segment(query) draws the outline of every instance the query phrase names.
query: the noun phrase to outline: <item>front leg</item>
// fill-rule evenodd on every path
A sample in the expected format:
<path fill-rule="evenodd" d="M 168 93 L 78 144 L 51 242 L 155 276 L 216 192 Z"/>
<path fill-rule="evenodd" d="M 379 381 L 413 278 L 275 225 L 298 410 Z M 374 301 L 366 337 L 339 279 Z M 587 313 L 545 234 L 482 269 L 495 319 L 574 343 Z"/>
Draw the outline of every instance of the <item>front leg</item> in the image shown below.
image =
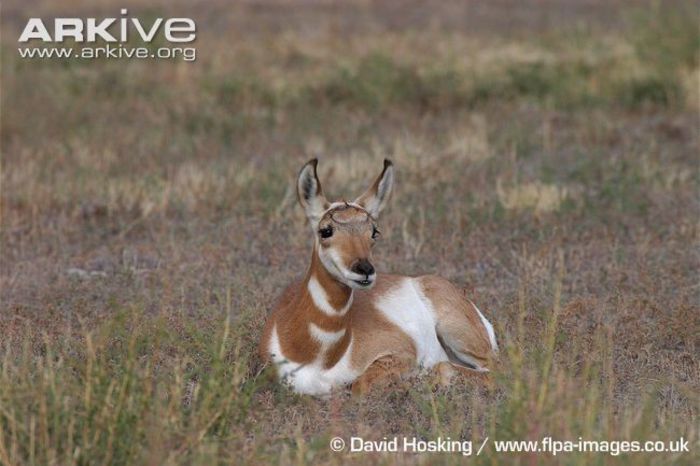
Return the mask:
<path fill-rule="evenodd" d="M 352 391 L 353 395 L 363 395 L 370 391 L 373 387 L 386 386 L 391 382 L 398 380 L 403 373 L 410 371 L 414 365 L 411 361 L 391 355 L 380 358 L 376 360 L 366 369 L 364 373 L 353 382 L 352 387 Z"/>

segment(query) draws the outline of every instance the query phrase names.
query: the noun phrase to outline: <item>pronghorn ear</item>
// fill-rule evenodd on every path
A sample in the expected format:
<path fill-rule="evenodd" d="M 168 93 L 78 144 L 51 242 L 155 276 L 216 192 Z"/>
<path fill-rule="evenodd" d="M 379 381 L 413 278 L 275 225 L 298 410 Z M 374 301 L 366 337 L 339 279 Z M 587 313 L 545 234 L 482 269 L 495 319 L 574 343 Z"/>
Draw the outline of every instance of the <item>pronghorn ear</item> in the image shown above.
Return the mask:
<path fill-rule="evenodd" d="M 394 179 L 394 168 L 393 164 L 389 159 L 384 159 L 384 167 L 382 172 L 366 192 L 354 201 L 365 208 L 371 216 L 376 217 L 384 208 L 390 196 L 392 190 Z"/>
<path fill-rule="evenodd" d="M 314 227 L 320 220 L 323 213 L 329 205 L 323 194 L 320 182 L 318 178 L 316 168 L 319 160 L 315 158 L 305 164 L 299 173 L 297 183 L 297 195 L 300 203 L 305 210 L 307 217 Z"/>

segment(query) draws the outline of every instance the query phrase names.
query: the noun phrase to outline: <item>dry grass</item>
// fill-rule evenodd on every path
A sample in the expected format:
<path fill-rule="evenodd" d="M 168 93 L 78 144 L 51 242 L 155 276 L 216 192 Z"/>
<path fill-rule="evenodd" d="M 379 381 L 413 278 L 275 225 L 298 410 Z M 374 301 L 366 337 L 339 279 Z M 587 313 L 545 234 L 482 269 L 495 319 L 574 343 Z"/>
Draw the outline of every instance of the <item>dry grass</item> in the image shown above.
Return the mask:
<path fill-rule="evenodd" d="M 700 295 L 698 285 L 698 14 L 688 2 L 633 7 L 625 2 L 547 2 L 534 5 L 510 1 L 430 4 L 411 1 L 398 10 L 392 2 L 308 3 L 159 3 L 146 9 L 141 1 L 118 3 L 149 17 L 161 13 L 195 17 L 199 28 L 197 62 L 23 62 L 15 55 L 16 32 L 30 11 L 23 2 L 2 4 L 2 253 L 0 327 L 0 464 L 149 464 L 460 463 L 461 455 L 343 455 L 329 451 L 330 437 L 438 436 L 468 439 L 570 439 L 691 440 L 691 453 L 541 456 L 497 453 L 489 447 L 474 461 L 484 463 L 697 464 L 698 457 Z M 360 192 L 388 155 L 398 164 L 397 191 L 382 221 L 383 241 L 376 247 L 379 270 L 413 274 L 438 272 L 463 286 L 495 324 L 503 349 L 493 389 L 467 379 L 443 390 L 418 376 L 358 400 L 342 390 L 326 400 L 295 396 L 262 371 L 253 352 L 269 305 L 285 284 L 305 271 L 309 253 L 308 233 L 293 194 L 293 177 L 303 160 L 321 156 L 321 176 L 331 196 L 350 197 Z M 31 14 L 113 13 L 113 2 L 36 2 Z"/>

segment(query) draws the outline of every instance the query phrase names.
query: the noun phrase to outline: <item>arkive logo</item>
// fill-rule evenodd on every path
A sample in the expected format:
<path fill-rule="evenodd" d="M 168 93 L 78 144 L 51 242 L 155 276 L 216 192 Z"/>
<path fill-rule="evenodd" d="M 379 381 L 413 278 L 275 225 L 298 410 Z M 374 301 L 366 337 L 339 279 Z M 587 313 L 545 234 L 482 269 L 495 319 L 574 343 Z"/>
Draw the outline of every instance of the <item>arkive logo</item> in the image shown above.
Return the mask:
<path fill-rule="evenodd" d="M 40 18 L 29 18 L 18 40 L 22 47 L 17 48 L 21 58 L 30 59 L 38 58 L 43 59 L 59 58 L 64 59 L 110 59 L 114 58 L 153 59 L 180 59 L 193 62 L 196 58 L 196 48 L 183 46 L 196 40 L 196 25 L 193 19 L 184 17 L 156 18 L 151 22 L 128 16 L 128 9 L 120 9 L 121 17 L 93 18 L 58 17 L 46 22 Z M 170 45 L 156 48 L 143 46 L 151 44 L 157 38 L 161 38 Z M 71 40 L 71 46 L 63 46 L 66 40 Z M 83 44 L 76 48 L 73 44 Z"/>
<path fill-rule="evenodd" d="M 126 43 L 133 33 L 137 34 L 143 42 L 150 43 L 156 36 L 161 29 L 166 40 L 173 43 L 184 43 L 193 42 L 196 37 L 196 24 L 191 18 L 158 18 L 149 26 L 145 25 L 137 18 L 124 17 L 128 14 L 127 9 L 121 9 L 122 18 L 105 18 L 99 21 L 95 18 L 54 18 L 53 37 L 41 18 L 30 18 L 25 27 L 18 41 L 22 43 L 38 38 L 44 42 L 62 42 L 67 38 L 71 38 L 78 42 L 96 42 L 99 38 L 106 42 L 112 43 L 117 42 Z M 119 28 L 114 28 L 116 23 Z"/>

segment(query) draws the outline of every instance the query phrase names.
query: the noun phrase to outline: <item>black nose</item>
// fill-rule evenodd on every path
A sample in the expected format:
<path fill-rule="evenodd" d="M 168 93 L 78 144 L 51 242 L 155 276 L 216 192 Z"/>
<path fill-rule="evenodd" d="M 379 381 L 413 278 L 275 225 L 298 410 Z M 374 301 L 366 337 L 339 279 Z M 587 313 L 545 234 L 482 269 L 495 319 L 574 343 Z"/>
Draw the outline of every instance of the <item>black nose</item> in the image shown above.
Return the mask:
<path fill-rule="evenodd" d="M 361 259 L 357 261 L 351 268 L 352 272 L 363 275 L 368 276 L 374 274 L 375 270 L 372 264 L 366 259 Z"/>

